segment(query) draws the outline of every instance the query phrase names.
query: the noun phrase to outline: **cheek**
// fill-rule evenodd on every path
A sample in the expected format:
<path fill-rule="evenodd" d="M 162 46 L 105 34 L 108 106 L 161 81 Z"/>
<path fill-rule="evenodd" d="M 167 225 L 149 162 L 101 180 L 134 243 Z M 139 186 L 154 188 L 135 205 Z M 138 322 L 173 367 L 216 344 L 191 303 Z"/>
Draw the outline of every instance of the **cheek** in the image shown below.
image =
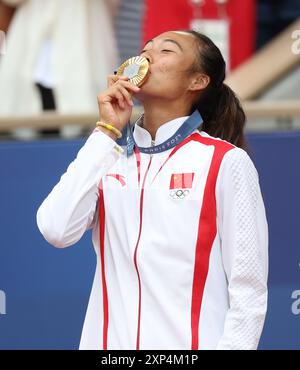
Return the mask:
<path fill-rule="evenodd" d="M 158 68 L 159 72 L 164 73 L 162 74 L 168 73 L 169 69 L 170 71 L 170 65 L 169 67 L 168 63 L 163 62 L 159 64 Z"/>
<path fill-rule="evenodd" d="M 181 73 L 178 69 L 178 67 L 177 65 L 173 65 L 169 63 L 165 62 L 163 62 L 159 64 L 158 69 L 160 76 L 161 77 L 165 80 L 174 80 L 180 78 Z"/>

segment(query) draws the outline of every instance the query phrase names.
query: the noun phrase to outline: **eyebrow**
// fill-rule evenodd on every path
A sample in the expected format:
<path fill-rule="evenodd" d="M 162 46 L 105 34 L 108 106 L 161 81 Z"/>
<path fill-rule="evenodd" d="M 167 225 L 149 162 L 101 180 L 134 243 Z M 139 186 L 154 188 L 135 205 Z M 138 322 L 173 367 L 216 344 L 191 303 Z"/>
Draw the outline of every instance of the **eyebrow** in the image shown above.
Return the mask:
<path fill-rule="evenodd" d="M 183 52 L 183 49 L 181 45 L 176 41 L 172 39 L 164 39 L 163 42 L 170 42 L 178 46 L 181 51 Z M 151 42 L 152 44 L 154 41 L 155 40 L 151 39 L 149 40 L 145 43 L 144 47 L 149 43 Z"/>

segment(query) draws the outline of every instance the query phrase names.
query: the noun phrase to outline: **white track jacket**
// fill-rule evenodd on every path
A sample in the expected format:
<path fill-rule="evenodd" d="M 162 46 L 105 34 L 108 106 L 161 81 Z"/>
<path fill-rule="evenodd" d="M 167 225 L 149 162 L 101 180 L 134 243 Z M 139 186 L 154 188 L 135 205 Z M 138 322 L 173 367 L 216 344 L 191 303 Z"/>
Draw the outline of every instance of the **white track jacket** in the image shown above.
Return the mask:
<path fill-rule="evenodd" d="M 141 153 L 137 150 L 129 159 L 112 139 L 100 131 L 91 134 L 73 162 L 37 211 L 38 227 L 48 242 L 59 248 L 67 247 L 77 242 L 88 228 L 93 228 L 93 243 L 97 258 L 97 266 L 81 338 L 80 349 L 141 349 L 145 350 L 224 349 L 256 349 L 261 335 L 267 307 L 268 233 L 265 211 L 256 169 L 245 151 L 227 142 L 210 136 L 203 131 L 195 130 L 189 137 L 172 149 L 152 155 Z M 162 143 L 175 133 L 186 118 L 182 117 L 166 123 L 156 131 L 155 145 Z M 151 137 L 148 131 L 135 123 L 134 138 L 139 147 L 151 147 Z"/>

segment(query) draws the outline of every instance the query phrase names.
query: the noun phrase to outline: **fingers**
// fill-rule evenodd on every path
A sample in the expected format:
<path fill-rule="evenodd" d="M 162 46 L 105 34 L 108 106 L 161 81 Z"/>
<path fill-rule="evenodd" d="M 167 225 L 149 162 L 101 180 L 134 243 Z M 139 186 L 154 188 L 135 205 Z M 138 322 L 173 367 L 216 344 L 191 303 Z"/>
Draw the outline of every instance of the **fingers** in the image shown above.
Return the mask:
<path fill-rule="evenodd" d="M 115 85 L 116 84 L 120 84 L 129 90 L 133 92 L 132 93 L 138 92 L 140 89 L 140 88 L 130 82 L 128 77 L 126 76 L 109 75 L 108 78 L 107 77 L 109 87 L 111 87 Z"/>
<path fill-rule="evenodd" d="M 127 104 L 132 107 L 133 105 L 132 97 L 132 93 L 139 91 L 140 89 L 134 85 L 128 82 L 122 81 L 121 83 L 120 81 L 114 85 L 111 89 L 111 93 L 110 95 L 111 97 L 115 96 L 121 108 L 125 108 L 126 103 Z"/>
<path fill-rule="evenodd" d="M 126 89 L 126 88 L 120 85 L 118 88 L 119 88 L 119 91 L 123 98 L 123 101 L 126 101 L 129 106 L 133 106 L 133 103 L 131 95 Z"/>
<path fill-rule="evenodd" d="M 115 95 L 116 98 L 121 108 L 125 108 L 125 104 L 128 104 L 129 106 L 133 106 L 132 95 L 140 90 L 139 88 L 128 81 L 120 80 L 120 79 L 108 90 L 111 90 L 111 96 Z"/>
<path fill-rule="evenodd" d="M 125 109 L 126 105 L 125 101 L 126 102 L 127 102 L 129 106 L 132 106 L 133 104 L 130 100 L 129 104 L 125 96 L 124 95 L 123 91 L 116 91 L 115 94 L 115 99 L 117 99 L 118 103 L 119 106 L 123 109 Z"/>
<path fill-rule="evenodd" d="M 113 86 L 117 81 L 122 80 L 127 81 L 129 77 L 125 76 L 110 75 L 107 77 L 107 81 L 108 87 L 109 87 Z"/>
<path fill-rule="evenodd" d="M 135 93 L 139 92 L 140 90 L 141 89 L 137 86 L 128 81 L 124 81 L 120 80 L 114 85 L 117 86 L 121 86 L 123 87 L 132 94 Z"/>
<path fill-rule="evenodd" d="M 109 88 L 104 92 L 98 96 L 98 101 L 101 105 L 101 103 L 111 103 L 116 102 L 121 109 L 126 109 L 126 107 L 133 107 L 132 95 L 140 91 L 140 88 L 136 86 L 129 81 L 128 77 L 124 76 L 110 75 L 108 77 L 108 82 Z"/>
<path fill-rule="evenodd" d="M 118 79 L 108 90 L 99 95 L 98 100 L 100 104 L 103 103 L 109 103 L 115 101 L 117 101 L 118 105 L 123 109 L 125 110 L 126 106 L 132 107 L 133 106 L 132 95 L 133 93 L 137 92 L 141 89 L 128 81 L 123 81 L 125 80 Z"/>

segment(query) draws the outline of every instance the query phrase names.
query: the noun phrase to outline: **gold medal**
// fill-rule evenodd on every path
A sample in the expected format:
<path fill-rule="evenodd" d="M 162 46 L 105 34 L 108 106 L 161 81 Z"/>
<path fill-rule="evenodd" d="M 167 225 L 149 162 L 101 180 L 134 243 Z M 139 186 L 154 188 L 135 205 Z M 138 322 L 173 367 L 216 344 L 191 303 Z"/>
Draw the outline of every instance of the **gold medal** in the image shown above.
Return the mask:
<path fill-rule="evenodd" d="M 139 56 L 135 56 L 137 57 L 132 57 L 124 62 L 118 69 L 117 74 L 117 75 L 122 76 L 126 76 L 128 77 L 130 82 L 139 87 L 146 81 L 149 75 L 149 63 L 147 59 L 143 57 Z"/>

